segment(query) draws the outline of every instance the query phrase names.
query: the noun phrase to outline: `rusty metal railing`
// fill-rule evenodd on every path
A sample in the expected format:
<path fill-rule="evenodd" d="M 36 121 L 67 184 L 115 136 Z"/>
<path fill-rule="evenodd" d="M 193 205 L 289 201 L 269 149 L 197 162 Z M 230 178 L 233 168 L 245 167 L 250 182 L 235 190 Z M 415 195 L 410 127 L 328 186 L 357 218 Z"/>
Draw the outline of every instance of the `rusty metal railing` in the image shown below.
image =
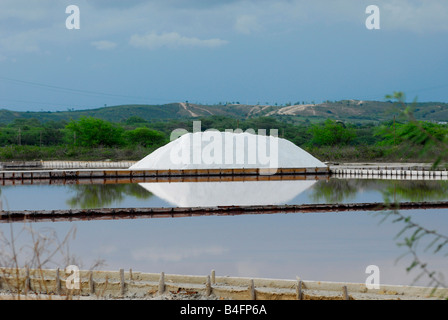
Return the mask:
<path fill-rule="evenodd" d="M 0 211 L 0 222 L 6 223 L 11 222 L 25 222 L 68 221 L 110 220 L 133 219 L 162 218 L 172 218 L 206 216 L 231 216 L 249 214 L 301 213 L 336 212 L 358 211 L 362 212 L 377 211 L 384 211 L 396 209 L 402 210 L 423 209 L 444 209 L 448 208 L 448 201 L 439 201 L 437 202 L 403 202 L 394 204 L 380 203 L 316 204 L 284 205 L 269 205 L 235 206 L 195 207 L 174 207 L 134 208 L 109 208 L 87 209 L 49 210 L 29 210 L 7 211 Z"/>

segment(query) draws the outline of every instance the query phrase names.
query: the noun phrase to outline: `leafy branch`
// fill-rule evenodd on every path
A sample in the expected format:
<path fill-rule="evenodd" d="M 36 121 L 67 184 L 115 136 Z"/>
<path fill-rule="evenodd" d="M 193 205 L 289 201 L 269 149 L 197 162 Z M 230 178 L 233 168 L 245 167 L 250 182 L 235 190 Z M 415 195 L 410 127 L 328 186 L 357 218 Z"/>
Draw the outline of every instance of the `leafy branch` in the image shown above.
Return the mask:
<path fill-rule="evenodd" d="M 416 132 L 411 130 L 406 132 L 405 137 L 411 142 L 428 147 L 432 144 L 440 151 L 433 163 L 432 169 L 436 169 L 444 157 L 448 154 L 448 135 L 444 131 L 440 134 L 436 135 L 428 130 L 422 121 L 418 121 L 415 117 L 413 111 L 413 110 L 416 103 L 415 99 L 411 105 L 407 105 L 405 101 L 405 96 L 403 92 L 395 92 L 391 95 L 386 95 L 386 99 L 392 99 L 396 100 L 396 106 L 400 112 L 400 115 L 406 118 L 418 131 Z"/>
<path fill-rule="evenodd" d="M 448 236 L 437 231 L 425 227 L 413 221 L 410 216 L 406 216 L 399 212 L 396 203 L 392 209 L 389 199 L 390 195 L 387 193 L 384 194 L 385 202 L 389 205 L 392 210 L 385 218 L 389 216 L 395 217 L 393 223 L 400 222 L 405 224 L 396 236 L 397 239 L 403 236 L 403 241 L 398 243 L 398 245 L 407 248 L 408 252 L 401 257 L 411 254 L 412 258 L 410 265 L 406 268 L 407 272 L 420 268 L 420 272 L 414 280 L 414 283 L 424 276 L 429 277 L 429 285 L 433 287 L 432 294 L 440 287 L 448 288 L 448 286 L 443 277 L 443 274 L 430 270 L 428 264 L 419 258 L 418 247 L 423 238 L 429 239 L 429 244 L 425 247 L 424 252 L 431 250 L 433 254 L 439 254 L 443 252 L 448 242 Z M 394 92 L 394 95 L 387 95 L 386 98 L 393 98 L 397 100 L 402 109 L 401 114 L 407 118 L 418 130 L 418 134 L 415 132 L 408 136 L 412 142 L 416 142 L 424 145 L 433 144 L 437 146 L 441 151 L 432 165 L 433 169 L 437 167 L 443 158 L 443 155 L 448 153 L 448 142 L 446 134 L 437 137 L 427 130 L 421 122 L 416 120 L 412 111 L 412 106 L 406 106 L 405 99 L 403 92 Z M 443 254 L 446 257 L 448 253 Z"/>

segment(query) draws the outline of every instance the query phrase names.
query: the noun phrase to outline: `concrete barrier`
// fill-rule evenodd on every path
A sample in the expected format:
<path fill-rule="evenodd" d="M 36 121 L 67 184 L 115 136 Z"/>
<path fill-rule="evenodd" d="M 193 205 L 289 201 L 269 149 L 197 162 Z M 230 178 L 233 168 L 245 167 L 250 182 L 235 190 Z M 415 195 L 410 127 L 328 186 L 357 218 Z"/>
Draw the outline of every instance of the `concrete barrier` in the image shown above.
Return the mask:
<path fill-rule="evenodd" d="M 207 177 L 216 176 L 220 177 L 229 176 L 241 176 L 272 177 L 272 179 L 282 179 L 281 176 L 298 176 L 297 171 L 302 176 L 309 176 L 313 177 L 320 176 L 329 176 L 329 168 L 315 168 L 307 169 L 295 168 L 287 173 L 282 173 L 282 170 L 277 170 L 266 172 L 266 170 L 260 169 L 245 168 L 225 170 L 217 169 L 178 170 L 134 170 L 123 168 L 118 169 L 60 169 L 32 171 L 28 170 L 14 171 L 0 171 L 0 180 L 13 180 L 38 179 L 42 177 L 53 179 L 83 179 L 95 177 L 96 178 L 115 178 L 152 177 L 187 177 L 192 176 Z"/>
<path fill-rule="evenodd" d="M 111 161 L 41 161 L 41 167 L 45 169 L 85 169 L 89 168 L 93 169 L 95 168 L 99 169 L 114 168 L 125 168 L 125 170 L 137 162 L 135 161 L 119 161 L 115 162 Z"/>
<path fill-rule="evenodd" d="M 381 285 L 379 289 L 370 289 L 365 284 L 341 282 L 305 281 L 299 278 L 295 280 L 220 276 L 215 276 L 215 270 L 212 270 L 211 275 L 188 275 L 134 272 L 131 268 L 128 272 L 122 269 L 113 271 L 79 270 L 79 288 L 72 288 L 75 278 L 66 274 L 64 269 L 16 269 L 0 268 L 0 289 L 3 293 L 2 298 L 15 298 L 20 293 L 43 299 L 65 296 L 90 298 L 133 299 L 172 295 L 181 295 L 185 298 L 201 295 L 205 300 L 212 295 L 216 298 L 238 300 L 327 300 L 370 300 L 441 299 L 448 297 L 448 289 L 410 286 Z"/>

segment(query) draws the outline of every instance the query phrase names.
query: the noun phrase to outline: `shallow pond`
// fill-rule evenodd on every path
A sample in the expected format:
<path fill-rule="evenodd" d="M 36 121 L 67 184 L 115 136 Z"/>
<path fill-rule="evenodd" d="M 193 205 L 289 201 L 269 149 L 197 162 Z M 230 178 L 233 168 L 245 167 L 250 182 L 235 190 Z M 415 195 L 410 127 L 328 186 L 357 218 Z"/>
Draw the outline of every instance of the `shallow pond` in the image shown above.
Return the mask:
<path fill-rule="evenodd" d="M 327 180 L 240 181 L 230 182 L 160 182 L 125 184 L 63 184 L 41 185 L 16 185 L 0 187 L 2 201 L 4 210 L 31 210 L 107 208 L 130 207 L 183 207 L 233 205 L 306 204 L 315 203 L 348 203 L 381 202 L 385 200 L 411 202 L 448 200 L 448 181 L 429 180 L 425 181 L 375 180 L 365 179 L 340 179 L 332 178 Z"/>
<path fill-rule="evenodd" d="M 405 271 L 412 261 L 411 254 L 398 259 L 409 252 L 407 248 L 399 245 L 409 233 L 398 234 L 406 225 L 404 221 L 393 221 L 398 217 L 391 212 L 343 212 L 339 213 L 303 213 L 151 219 L 97 221 L 56 222 L 0 224 L 0 228 L 5 240 L 14 235 L 16 247 L 23 248 L 24 259 L 30 255 L 25 253 L 32 240 L 26 227 L 62 241 L 69 232 L 76 230 L 75 236 L 67 238 L 67 251 L 82 269 L 88 269 L 99 260 L 105 260 L 100 269 L 117 270 L 121 268 L 138 271 L 206 275 L 213 269 L 220 275 L 293 279 L 298 276 L 305 280 L 365 282 L 367 265 L 377 265 L 380 269 L 380 282 L 386 284 L 411 284 L 420 270 Z M 448 200 L 448 184 L 444 181 L 348 180 L 331 179 L 315 181 L 282 181 L 275 183 L 244 182 L 240 184 L 218 183 L 172 183 L 81 185 L 21 185 L 1 187 L 2 207 L 13 210 L 118 207 L 148 207 L 209 205 L 248 204 L 276 204 L 382 202 L 386 198 L 399 201 L 431 201 Z M 400 212 L 414 222 L 444 235 L 448 235 L 448 212 L 443 209 L 431 210 L 409 210 Z M 423 252 L 424 246 L 432 240 L 429 236 L 423 239 L 417 248 L 420 258 L 428 263 L 428 269 L 443 272 L 448 270 L 448 261 L 445 247 L 435 255 L 431 250 Z M 63 269 L 68 261 L 62 256 L 52 258 L 51 263 Z M 423 276 L 416 284 L 427 285 L 429 280 Z"/>

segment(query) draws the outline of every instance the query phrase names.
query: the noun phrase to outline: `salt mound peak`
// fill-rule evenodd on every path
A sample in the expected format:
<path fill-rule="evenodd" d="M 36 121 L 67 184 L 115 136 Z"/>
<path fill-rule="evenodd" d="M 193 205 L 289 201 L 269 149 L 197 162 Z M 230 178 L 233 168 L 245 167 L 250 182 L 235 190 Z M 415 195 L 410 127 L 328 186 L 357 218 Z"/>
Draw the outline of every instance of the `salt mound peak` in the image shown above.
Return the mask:
<path fill-rule="evenodd" d="M 177 139 L 161 147 L 133 165 L 128 169 L 159 170 L 215 169 L 262 168 L 327 168 L 325 164 L 307 152 L 286 139 L 270 136 L 252 134 L 247 132 L 238 133 L 232 132 L 221 132 L 213 130 L 209 130 L 202 132 L 186 133 Z"/>

